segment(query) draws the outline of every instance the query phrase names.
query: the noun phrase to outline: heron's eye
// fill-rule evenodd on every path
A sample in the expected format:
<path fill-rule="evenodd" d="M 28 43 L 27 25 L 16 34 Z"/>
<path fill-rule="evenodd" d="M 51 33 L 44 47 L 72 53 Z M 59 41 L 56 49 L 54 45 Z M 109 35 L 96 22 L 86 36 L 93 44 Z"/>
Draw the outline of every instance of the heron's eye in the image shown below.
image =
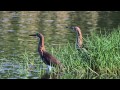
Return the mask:
<path fill-rule="evenodd" d="M 38 34 L 40 33 L 36 33 L 36 36 L 40 35 Z"/>

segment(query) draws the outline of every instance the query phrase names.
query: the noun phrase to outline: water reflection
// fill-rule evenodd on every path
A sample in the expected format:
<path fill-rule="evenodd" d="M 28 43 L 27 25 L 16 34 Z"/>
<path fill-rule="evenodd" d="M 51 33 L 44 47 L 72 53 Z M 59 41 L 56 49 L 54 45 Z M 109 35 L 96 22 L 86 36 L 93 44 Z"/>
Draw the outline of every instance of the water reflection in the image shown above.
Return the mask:
<path fill-rule="evenodd" d="M 98 28 L 107 28 L 107 32 L 111 32 L 112 28 L 117 28 L 120 23 L 120 12 L 118 11 L 0 11 L 0 64 L 3 66 L 1 70 L 0 68 L 1 78 L 5 78 L 7 74 L 5 76 L 5 73 L 11 73 L 11 70 L 14 71 L 13 68 L 19 68 L 19 65 L 13 66 L 15 67 L 8 65 L 6 66 L 1 64 L 4 62 L 7 62 L 6 59 L 10 61 L 11 60 L 13 60 L 10 58 L 17 58 L 15 59 L 19 61 L 22 60 L 18 57 L 26 50 L 28 50 L 35 53 L 37 52 L 37 39 L 31 38 L 27 35 L 32 34 L 37 32 L 41 32 L 44 35 L 45 39 L 45 44 L 46 48 L 48 46 L 57 47 L 57 45 L 62 45 L 66 43 L 66 42 L 75 43 L 75 34 L 65 28 L 67 26 L 74 26 L 72 25 L 80 26 L 81 29 L 84 37 L 87 35 L 91 35 L 92 32 L 101 30 Z M 27 76 L 34 77 L 32 76 L 37 77 L 36 75 L 30 76 L 31 74 Z M 16 77 L 19 78 L 24 77 L 24 75 L 22 76 Z M 8 78 L 15 78 L 12 76 Z M 18 73 L 17 71 L 13 73 Z M 38 72 L 39 71 L 35 72 L 38 73 Z M 104 30 L 103 33 L 104 35 Z"/>
<path fill-rule="evenodd" d="M 112 31 L 114 29 L 112 28 L 117 28 L 118 26 L 119 24 L 120 26 L 120 20 L 119 15 L 120 17 L 120 11 L 105 11 L 107 12 L 103 11 L 105 12 L 98 12 L 99 15 L 97 25 L 98 27 L 107 28 L 107 31 L 108 33 Z"/>
<path fill-rule="evenodd" d="M 27 79 L 27 78 L 31 79 L 37 77 L 35 78 L 39 78 L 38 72 L 39 74 L 40 72 L 40 70 L 35 68 L 36 67 L 38 67 L 38 65 L 34 65 L 36 66 L 33 68 L 31 68 L 31 65 L 28 65 L 28 67 L 24 67 L 24 64 L 23 63 L 19 64 L 11 62 L 4 62 L 0 64 L 0 78 L 4 78 L 8 79 L 6 78 L 10 79 L 14 78 L 23 79 Z"/>

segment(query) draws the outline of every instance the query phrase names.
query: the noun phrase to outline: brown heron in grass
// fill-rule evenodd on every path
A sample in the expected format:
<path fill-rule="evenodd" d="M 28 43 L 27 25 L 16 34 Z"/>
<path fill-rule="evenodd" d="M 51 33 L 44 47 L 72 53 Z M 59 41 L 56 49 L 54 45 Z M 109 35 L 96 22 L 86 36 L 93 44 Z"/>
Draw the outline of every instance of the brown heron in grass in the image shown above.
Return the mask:
<path fill-rule="evenodd" d="M 28 35 L 31 36 L 37 36 L 39 38 L 38 51 L 42 60 L 47 66 L 47 72 L 49 73 L 51 70 L 52 66 L 61 66 L 61 64 L 59 60 L 58 60 L 53 56 L 45 50 L 44 41 L 44 36 L 40 33 L 35 33 L 37 34 Z"/>
<path fill-rule="evenodd" d="M 83 42 L 83 36 L 81 30 L 78 26 L 73 26 L 71 27 L 65 27 L 71 29 L 72 31 L 76 33 L 76 45 L 75 43 L 76 49 L 80 52 L 78 53 L 82 54 L 82 57 L 86 60 L 90 60 L 90 57 L 88 51 L 86 49 L 88 48 L 84 47 Z"/>
<path fill-rule="evenodd" d="M 76 27 L 71 27 L 72 31 L 76 32 L 77 37 L 76 38 L 76 47 L 78 50 L 82 48 L 83 43 L 83 39 L 81 29 L 79 27 L 75 26 Z"/>
<path fill-rule="evenodd" d="M 77 50 L 79 51 L 84 50 L 86 52 L 88 51 L 84 48 L 82 47 L 84 46 L 83 43 L 83 38 L 81 30 L 78 26 L 73 26 L 71 27 L 67 27 L 65 28 L 69 28 L 76 33 L 76 44 L 75 45 Z"/>
<path fill-rule="evenodd" d="M 77 26 L 73 26 L 71 27 L 67 27 L 65 28 L 69 28 L 73 31 L 76 32 L 76 48 L 79 52 L 80 50 L 80 54 L 81 53 L 83 58 L 85 58 L 83 59 L 88 61 L 92 60 L 93 62 L 91 63 L 91 67 L 94 71 L 98 72 L 99 70 L 99 68 L 96 64 L 96 60 L 92 58 L 91 58 L 90 54 L 87 49 L 88 49 L 88 48 L 84 46 L 83 41 L 82 33 L 80 28 Z"/>

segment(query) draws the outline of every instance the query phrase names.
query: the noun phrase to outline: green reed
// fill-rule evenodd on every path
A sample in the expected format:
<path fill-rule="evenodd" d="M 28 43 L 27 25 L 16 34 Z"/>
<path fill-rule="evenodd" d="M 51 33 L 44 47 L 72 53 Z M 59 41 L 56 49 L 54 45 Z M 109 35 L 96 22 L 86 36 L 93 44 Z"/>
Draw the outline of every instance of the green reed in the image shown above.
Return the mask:
<path fill-rule="evenodd" d="M 120 78 L 120 43 L 120 31 L 118 27 L 118 30 L 115 30 L 109 34 L 105 35 L 99 35 L 95 33 L 91 36 L 90 37 L 86 37 L 84 42 L 85 42 L 84 48 L 87 48 L 87 53 L 89 54 L 86 54 L 82 48 L 80 52 L 79 52 L 75 49 L 74 44 L 70 43 L 68 43 L 65 45 L 54 48 L 47 47 L 49 48 L 47 50 L 50 52 L 60 60 L 65 67 L 63 76 L 61 76 L 61 78 L 66 79 L 97 79 L 105 79 L 110 78 L 108 79 L 116 78 Z"/>
<path fill-rule="evenodd" d="M 84 37 L 84 48 L 79 51 L 76 50 L 75 45 L 74 43 L 69 43 L 69 42 L 63 45 L 60 45 L 53 47 L 49 45 L 46 48 L 46 50 L 59 60 L 61 60 L 60 61 L 64 67 L 60 73 L 58 68 L 54 68 L 49 77 L 51 78 L 64 79 L 111 79 L 115 78 L 116 79 L 120 78 L 120 30 L 118 27 L 118 30 L 115 30 L 109 34 L 100 34 L 94 33 L 90 36 L 88 37 Z M 42 61 L 40 58 L 38 53 L 36 52 L 32 52 L 28 50 L 25 50 L 25 52 L 17 58 L 19 58 L 19 61 L 14 58 L 12 58 L 12 61 L 20 65 L 19 72 L 19 78 L 24 78 L 29 79 L 34 77 L 41 78 L 41 76 L 45 74 L 45 70 L 40 69 L 41 67 L 39 66 L 43 65 L 43 67 L 47 67 L 46 66 Z M 29 74 L 30 72 L 32 75 L 31 77 Z M 5 77 L 8 78 L 9 76 Z M 29 66 L 30 64 L 31 66 L 31 67 Z M 9 74 L 11 74 L 10 72 Z M 35 72 L 36 71 L 38 72 Z"/>

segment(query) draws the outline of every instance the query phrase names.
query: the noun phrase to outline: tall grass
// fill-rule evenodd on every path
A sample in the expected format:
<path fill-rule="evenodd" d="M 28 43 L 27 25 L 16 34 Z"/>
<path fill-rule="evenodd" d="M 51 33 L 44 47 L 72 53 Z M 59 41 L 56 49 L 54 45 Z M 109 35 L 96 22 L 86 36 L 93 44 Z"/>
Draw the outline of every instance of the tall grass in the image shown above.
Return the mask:
<path fill-rule="evenodd" d="M 53 70 L 50 75 L 50 78 L 53 78 L 53 75 L 55 75 L 55 78 L 64 79 L 114 79 L 112 78 L 116 79 L 120 78 L 120 30 L 118 27 L 118 30 L 115 30 L 109 34 L 105 35 L 93 33 L 93 35 L 89 37 L 84 37 L 85 48 L 87 48 L 87 55 L 83 48 L 79 53 L 76 49 L 74 43 L 69 43 L 69 42 L 63 45 L 61 45 L 54 47 L 54 48 L 49 45 L 50 46 L 46 46 L 46 50 L 59 60 L 64 66 L 63 70 L 62 71 L 62 75 L 58 76 L 60 75 L 57 74 L 58 70 L 57 68 L 53 68 Z M 45 74 L 45 70 L 41 70 L 40 67 L 40 65 L 44 65 L 42 66 L 45 67 L 45 64 L 43 64 L 42 60 L 40 60 L 39 54 L 36 54 L 31 52 L 25 51 L 25 53 L 19 57 L 20 59 L 20 63 L 23 63 L 23 69 L 24 69 L 25 73 L 23 75 L 22 72 L 23 70 L 18 70 L 21 71 L 20 75 L 27 77 L 25 78 L 30 78 L 29 75 L 30 69 L 33 69 L 33 71 L 40 71 L 35 73 L 33 72 L 32 74 L 36 76 L 40 77 Z M 30 68 L 29 65 L 35 66 L 33 67 L 35 68 Z M 97 68 L 98 70 L 94 69 Z M 33 75 L 32 77 L 34 77 Z"/>
<path fill-rule="evenodd" d="M 114 31 L 107 35 L 99 35 L 95 33 L 93 33 L 93 35 L 89 37 L 86 37 L 84 38 L 85 48 L 87 48 L 87 52 L 89 55 L 86 54 L 86 52 L 78 52 L 75 47 L 74 43 L 68 43 L 64 45 L 60 45 L 54 48 L 50 46 L 47 47 L 46 50 L 53 55 L 58 59 L 59 59 L 64 66 L 64 69 L 62 73 L 62 76 L 58 77 L 61 79 L 96 79 L 105 79 L 120 78 L 120 43 L 120 30 L 118 29 L 119 30 L 114 30 Z M 51 74 L 51 77 L 54 72 L 54 75 L 57 71 L 57 69 L 55 67 L 54 70 Z M 98 70 L 98 71 L 95 70 L 96 66 Z M 89 57 L 89 59 L 87 58 L 85 57 Z M 26 59 L 27 61 L 27 58 Z"/>
<path fill-rule="evenodd" d="M 99 35 L 95 33 L 90 37 L 86 37 L 85 40 L 85 49 L 87 46 L 87 51 L 89 54 L 89 56 L 85 54 L 87 52 L 79 52 L 75 49 L 74 44 L 67 43 L 66 45 L 57 47 L 58 48 L 47 48 L 48 51 L 52 52 L 52 54 L 58 58 L 62 63 L 63 65 L 64 63 L 65 68 L 63 76 L 61 76 L 61 78 L 66 79 L 93 79 L 97 78 L 101 79 L 105 79 L 110 78 L 108 79 L 116 78 L 120 78 L 120 31 L 118 27 L 118 30 L 115 30 L 109 34 L 105 35 Z M 95 70 L 96 66 L 99 70 L 97 71 Z M 84 57 L 89 57 L 89 59 L 87 58 Z"/>

